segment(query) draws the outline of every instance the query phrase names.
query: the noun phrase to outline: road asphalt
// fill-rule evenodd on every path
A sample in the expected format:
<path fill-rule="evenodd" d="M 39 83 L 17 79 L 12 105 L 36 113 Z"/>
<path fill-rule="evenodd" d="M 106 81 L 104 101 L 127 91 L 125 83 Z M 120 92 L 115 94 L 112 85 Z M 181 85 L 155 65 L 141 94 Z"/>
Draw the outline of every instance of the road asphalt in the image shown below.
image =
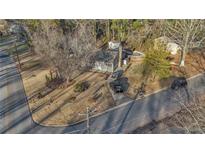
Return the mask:
<path fill-rule="evenodd" d="M 127 99 L 123 98 L 123 103 L 118 103 L 121 104 L 111 109 L 110 109 L 103 113 L 95 116 L 90 119 L 90 133 L 107 133 L 105 134 L 112 133 L 116 134 L 119 133 L 130 133 L 134 130 L 147 124 L 153 121 L 157 121 L 172 115 L 180 110 L 181 108 L 178 101 L 187 102 L 191 99 L 191 97 L 194 93 L 203 94 L 205 93 L 205 74 L 200 74 L 200 75 L 193 77 L 188 81 L 188 85 L 187 89 L 182 89 L 178 91 L 174 91 L 169 88 L 150 95 L 142 99 L 136 100 Z M 36 134 L 73 133 L 87 133 L 86 126 L 86 121 L 71 126 L 59 127 L 50 127 L 42 126 L 36 123 L 32 119 L 31 114 L 28 106 L 27 99 L 22 81 L 21 76 L 17 69 L 13 60 L 7 53 L 8 52 L 0 50 L 0 133 L 25 134 L 23 133 Z"/>

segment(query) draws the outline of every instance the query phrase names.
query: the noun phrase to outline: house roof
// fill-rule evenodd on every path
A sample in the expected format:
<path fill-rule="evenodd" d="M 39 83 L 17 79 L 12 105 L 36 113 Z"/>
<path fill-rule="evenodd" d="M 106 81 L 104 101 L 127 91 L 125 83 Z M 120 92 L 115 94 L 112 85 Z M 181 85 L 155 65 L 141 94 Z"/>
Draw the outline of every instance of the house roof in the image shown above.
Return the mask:
<path fill-rule="evenodd" d="M 94 57 L 95 59 L 95 61 L 102 62 L 110 62 L 114 59 L 115 59 L 116 56 L 118 56 L 119 50 L 117 49 L 112 49 L 114 50 L 107 49 L 109 50 L 103 50 L 97 51 Z M 128 57 L 128 56 L 133 54 L 133 52 L 129 50 L 123 49 L 122 59 L 124 59 Z"/>
<path fill-rule="evenodd" d="M 107 62 L 111 61 L 117 56 L 118 52 L 115 52 L 111 50 L 101 50 L 97 52 L 95 56 L 95 59 L 96 61 Z"/>

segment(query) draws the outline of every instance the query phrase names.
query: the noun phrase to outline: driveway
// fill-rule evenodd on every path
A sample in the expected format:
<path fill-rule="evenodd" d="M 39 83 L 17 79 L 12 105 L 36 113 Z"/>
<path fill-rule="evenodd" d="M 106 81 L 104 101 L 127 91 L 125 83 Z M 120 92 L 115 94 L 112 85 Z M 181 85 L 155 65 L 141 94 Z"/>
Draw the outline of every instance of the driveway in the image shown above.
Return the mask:
<path fill-rule="evenodd" d="M 57 133 L 86 133 L 86 121 L 72 126 L 62 127 L 45 127 L 37 124 L 32 120 L 25 93 L 21 77 L 11 57 L 8 56 L 8 54 L 0 49 L 0 133 L 50 133 L 48 134 Z M 117 106 L 109 110 L 90 119 L 90 133 L 129 133 L 137 128 L 145 125 L 149 123 L 154 120 L 157 121 L 172 115 L 181 109 L 178 103 L 179 99 L 177 93 L 169 89 L 165 89 L 163 90 L 139 100 L 124 100 L 124 103 Z M 179 90 L 181 98 L 180 96 L 181 101 L 185 102 L 191 97 L 187 97 L 193 93 L 198 93 L 205 94 L 205 75 L 201 74 L 190 79 L 188 85 L 189 85 L 187 90 L 183 89 Z"/>

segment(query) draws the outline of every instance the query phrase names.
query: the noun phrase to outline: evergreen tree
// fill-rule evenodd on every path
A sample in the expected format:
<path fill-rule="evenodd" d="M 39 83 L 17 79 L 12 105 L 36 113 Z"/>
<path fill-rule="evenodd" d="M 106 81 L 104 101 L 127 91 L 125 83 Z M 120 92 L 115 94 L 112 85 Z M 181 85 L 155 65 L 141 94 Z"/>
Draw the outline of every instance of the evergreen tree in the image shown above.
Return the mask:
<path fill-rule="evenodd" d="M 145 57 L 143 61 L 144 70 L 143 73 L 147 78 L 151 76 L 151 77 L 155 78 L 157 76 L 161 78 L 166 78 L 170 76 L 170 68 L 171 66 L 169 60 L 167 60 L 167 56 L 168 57 L 170 53 L 166 51 L 164 47 L 161 46 L 156 49 L 153 48 L 153 47 L 146 52 Z"/>

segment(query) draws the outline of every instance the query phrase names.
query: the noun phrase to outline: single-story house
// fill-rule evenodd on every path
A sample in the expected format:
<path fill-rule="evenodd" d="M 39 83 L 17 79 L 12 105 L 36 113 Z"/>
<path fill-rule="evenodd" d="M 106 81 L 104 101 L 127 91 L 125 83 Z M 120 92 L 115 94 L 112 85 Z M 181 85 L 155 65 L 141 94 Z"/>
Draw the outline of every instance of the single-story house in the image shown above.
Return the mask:
<path fill-rule="evenodd" d="M 103 72 L 113 72 L 117 69 L 118 65 L 119 55 L 119 51 L 117 50 L 101 50 L 97 52 L 96 53 L 94 57 L 95 62 L 94 63 L 93 70 Z M 122 61 L 125 66 L 128 62 L 129 55 L 131 55 L 131 52 L 127 50 L 124 50 L 123 48 L 122 53 Z"/>
<path fill-rule="evenodd" d="M 93 70 L 104 72 L 114 72 L 115 68 L 116 69 L 118 65 L 118 54 L 117 52 L 113 52 L 108 50 L 103 51 L 102 49 L 102 51 L 98 51 L 94 57 L 95 62 L 94 65 Z"/>

